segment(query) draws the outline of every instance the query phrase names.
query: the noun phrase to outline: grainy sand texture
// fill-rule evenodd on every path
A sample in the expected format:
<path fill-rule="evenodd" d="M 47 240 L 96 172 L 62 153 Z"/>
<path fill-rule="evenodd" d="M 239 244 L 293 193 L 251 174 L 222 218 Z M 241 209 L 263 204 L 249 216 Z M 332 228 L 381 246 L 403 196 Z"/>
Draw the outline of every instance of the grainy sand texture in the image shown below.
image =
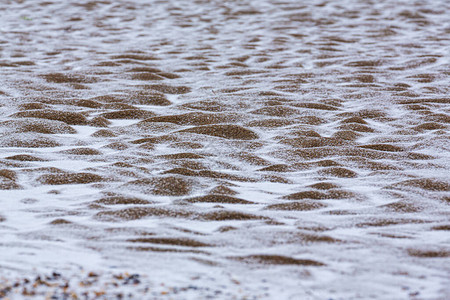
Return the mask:
<path fill-rule="evenodd" d="M 422 1 L 355 0 L 317 1 L 281 0 L 90 0 L 0 0 L 0 299 L 403 299 L 450 300 L 450 138 L 450 2 L 444 0 Z"/>

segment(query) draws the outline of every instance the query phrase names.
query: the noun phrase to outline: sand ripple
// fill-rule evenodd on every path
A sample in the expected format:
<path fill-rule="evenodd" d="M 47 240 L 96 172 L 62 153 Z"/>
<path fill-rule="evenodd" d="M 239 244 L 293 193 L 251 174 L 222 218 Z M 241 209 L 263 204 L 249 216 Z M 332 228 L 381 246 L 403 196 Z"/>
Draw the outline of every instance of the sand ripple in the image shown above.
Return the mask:
<path fill-rule="evenodd" d="M 445 299 L 449 292 L 449 160 L 449 25 L 449 1 L 249 1 L 30 1 L 5 1 L 0 6 L 0 155 L 0 298 L 53 295 L 55 300 L 81 297 L 147 299 L 259 298 L 276 299 L 414 299 Z"/>

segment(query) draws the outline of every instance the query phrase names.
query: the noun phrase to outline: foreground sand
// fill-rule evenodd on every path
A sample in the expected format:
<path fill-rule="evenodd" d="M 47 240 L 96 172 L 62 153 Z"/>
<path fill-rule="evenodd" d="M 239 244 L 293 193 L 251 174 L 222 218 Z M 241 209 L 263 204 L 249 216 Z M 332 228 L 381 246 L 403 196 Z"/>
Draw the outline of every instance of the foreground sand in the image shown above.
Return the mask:
<path fill-rule="evenodd" d="M 304 3 L 297 1 L 73 1 L 24 1 L 3 1 L 0 7 L 0 238 L 0 299 L 109 299 L 448 299 L 450 282 L 449 205 L 450 178 L 449 131 L 449 5 L 447 1 L 315 1 Z"/>

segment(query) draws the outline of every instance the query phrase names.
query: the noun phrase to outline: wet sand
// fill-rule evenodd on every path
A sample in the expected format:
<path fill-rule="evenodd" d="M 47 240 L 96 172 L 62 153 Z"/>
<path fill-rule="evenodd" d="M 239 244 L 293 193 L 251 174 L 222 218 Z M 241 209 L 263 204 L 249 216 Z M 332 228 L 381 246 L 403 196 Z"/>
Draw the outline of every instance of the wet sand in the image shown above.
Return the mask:
<path fill-rule="evenodd" d="M 450 293 L 450 243 L 448 238 L 450 186 L 449 92 L 450 6 L 446 1 L 328 1 L 305 3 L 294 1 L 70 1 L 7 1 L 0 4 L 0 298 L 13 299 L 200 299 L 446 299 Z"/>

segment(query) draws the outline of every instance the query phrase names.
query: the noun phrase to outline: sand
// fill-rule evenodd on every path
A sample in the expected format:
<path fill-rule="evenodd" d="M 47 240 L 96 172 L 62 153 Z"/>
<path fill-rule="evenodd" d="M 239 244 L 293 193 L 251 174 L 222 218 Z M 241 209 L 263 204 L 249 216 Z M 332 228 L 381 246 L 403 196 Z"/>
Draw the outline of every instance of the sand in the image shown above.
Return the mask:
<path fill-rule="evenodd" d="M 449 194 L 450 190 L 449 31 L 450 7 L 448 1 L 275 1 L 195 1 L 179 0 L 57 1 L 7 0 L 0 7 L 0 299 L 259 299 L 448 299 L 450 292 Z"/>

